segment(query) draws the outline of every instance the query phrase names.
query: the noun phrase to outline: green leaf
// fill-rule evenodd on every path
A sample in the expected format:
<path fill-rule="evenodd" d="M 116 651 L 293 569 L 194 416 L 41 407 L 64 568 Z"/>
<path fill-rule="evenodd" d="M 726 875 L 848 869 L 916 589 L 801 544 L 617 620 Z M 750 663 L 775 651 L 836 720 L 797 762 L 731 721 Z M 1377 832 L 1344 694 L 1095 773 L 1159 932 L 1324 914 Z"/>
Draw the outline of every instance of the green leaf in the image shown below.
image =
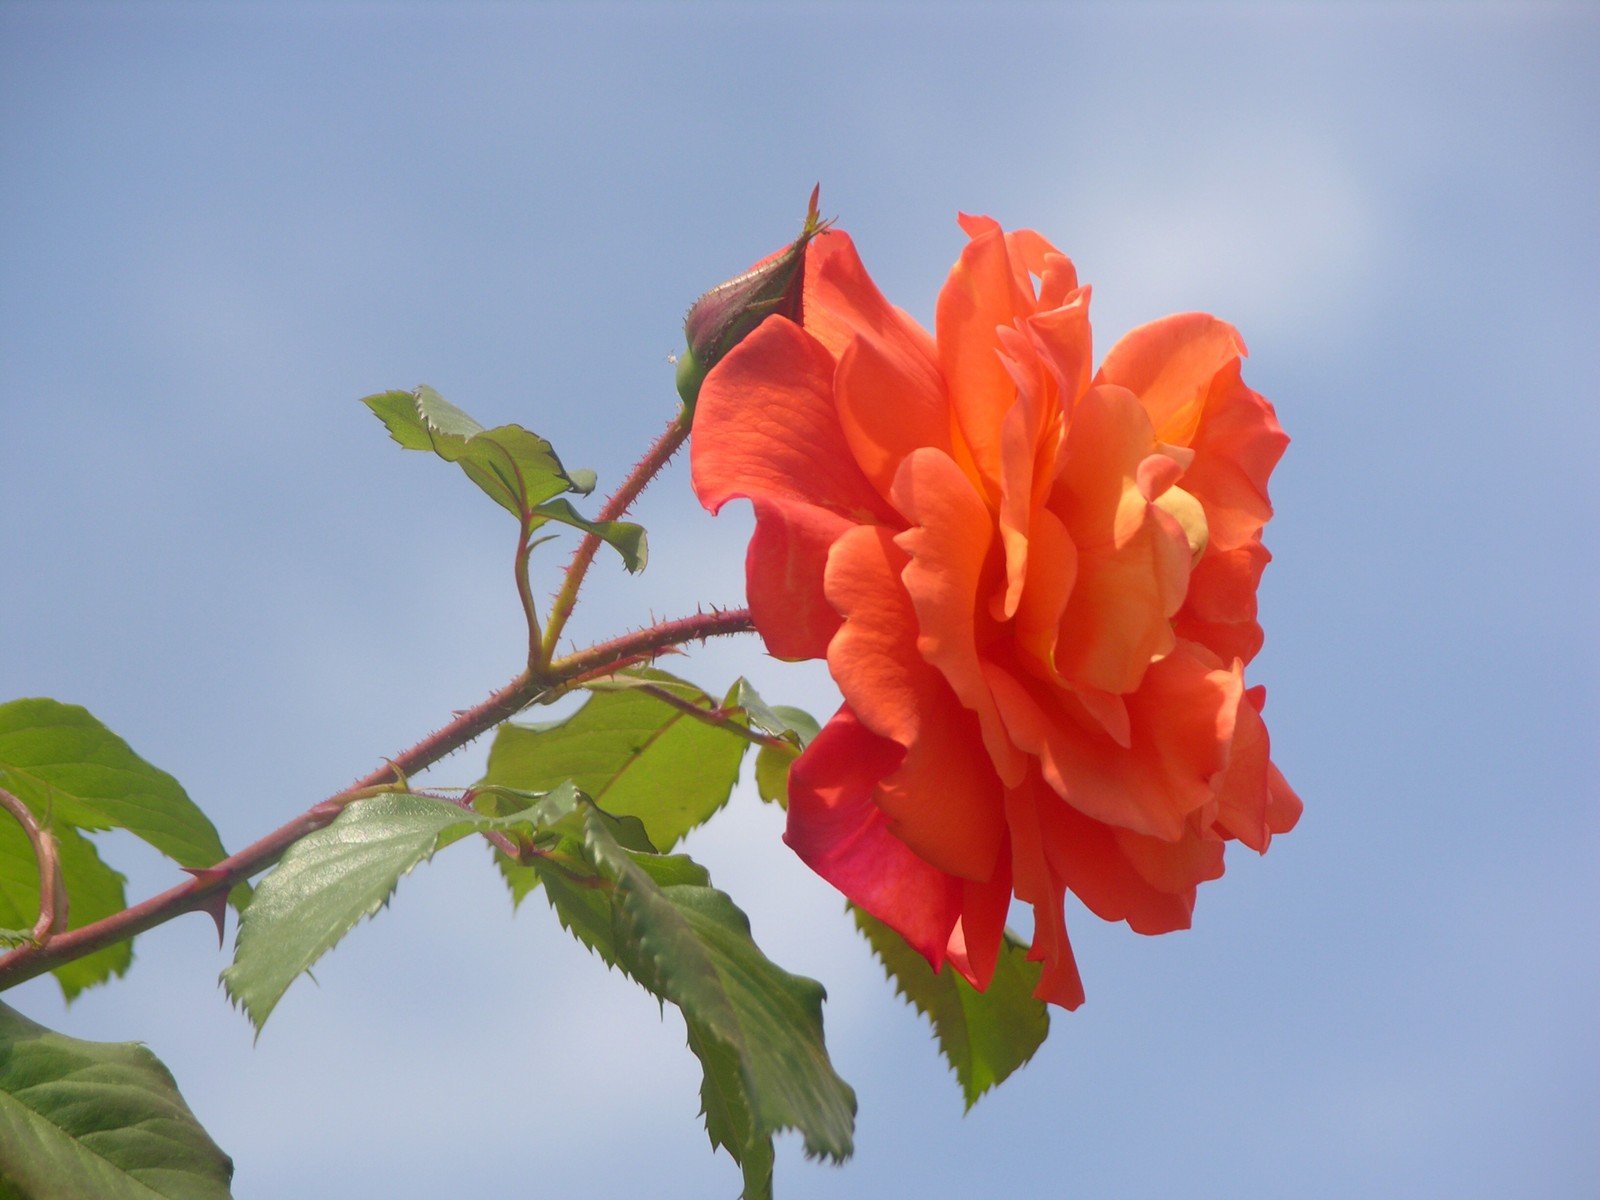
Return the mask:
<path fill-rule="evenodd" d="M 486 774 L 476 787 L 501 786 L 542 793 L 569 781 L 607 812 L 617 816 L 635 816 L 643 822 L 654 845 L 665 851 L 722 807 L 731 794 L 748 741 L 737 734 L 704 723 L 646 693 L 633 689 L 595 692 L 576 713 L 561 721 L 538 726 L 502 725 L 492 745 Z M 701 707 L 711 709 L 714 703 L 703 691 L 660 671 L 638 674 L 644 682 L 659 683 Z"/>
<path fill-rule="evenodd" d="M 784 747 L 768 745 L 760 746 L 755 762 L 754 772 L 758 793 L 763 800 L 787 808 L 787 780 L 790 766 L 820 730 L 819 724 L 811 715 L 800 709 L 787 706 L 766 706 L 748 683 L 741 679 L 736 686 L 738 702 L 755 726 L 769 733 L 786 738 L 792 745 Z"/>
<path fill-rule="evenodd" d="M 1025 944 L 1007 930 L 993 978 L 986 991 L 979 993 L 947 963 L 935 975 L 925 958 L 889 927 L 858 908 L 851 906 L 854 918 L 897 990 L 931 1022 L 943 1055 L 955 1071 L 969 1110 L 986 1091 L 1028 1062 L 1048 1035 L 1049 1021 L 1046 1005 L 1032 996 L 1041 976 L 1042 965 L 1027 960 Z"/>
<path fill-rule="evenodd" d="M 853 1151 L 854 1093 L 834 1072 L 823 1041 L 821 984 L 783 971 L 764 956 L 752 940 L 747 919 L 725 894 L 710 887 L 702 870 L 686 858 L 631 851 L 617 844 L 602 813 L 584 804 L 582 845 L 568 841 L 562 851 L 580 850 L 593 871 L 588 879 L 572 864 L 536 860 L 534 868 L 544 881 L 546 894 L 564 924 L 611 963 L 683 1012 L 690 1046 L 703 1066 L 702 1103 L 712 1144 L 727 1149 L 743 1167 L 746 1200 L 760 1200 L 771 1195 L 772 1136 L 790 1127 L 801 1131 L 807 1154 L 841 1161 Z"/>
<path fill-rule="evenodd" d="M 82 708 L 48 699 L 22 699 L 0 705 L 0 784 L 19 796 L 43 820 L 90 830 L 124 828 L 185 867 L 208 867 L 227 856 L 215 828 L 173 777 L 143 760 L 120 738 Z"/>
<path fill-rule="evenodd" d="M 519 519 L 547 500 L 566 492 L 586 493 L 595 485 L 592 472 L 567 472 L 548 441 L 515 424 L 488 429 L 423 385 L 413 392 L 388 392 L 364 398 L 363 402 L 384 422 L 394 440 L 406 449 L 429 450 L 456 464 L 489 496 Z"/>
<path fill-rule="evenodd" d="M 615 521 L 593 522 L 581 516 L 568 500 L 557 498 L 539 505 L 534 511 L 538 518 L 530 523 L 530 528 L 537 528 L 550 519 L 594 534 L 617 550 L 630 574 L 643 570 L 648 556 L 646 533 L 642 526 L 631 522 Z"/>
<path fill-rule="evenodd" d="M 170 1073 L 149 1050 L 135 1043 L 96 1043 L 71 1038 L 38 1025 L 0 1003 L 0 1195 L 37 1200 L 226 1200 L 234 1165 L 205 1132 L 181 1097 Z"/>
<path fill-rule="evenodd" d="M 286 989 L 363 918 L 375 913 L 388 902 L 400 878 L 450 840 L 489 822 L 445 801 L 409 794 L 390 794 L 351 803 L 331 824 L 297 841 L 262 881 L 240 919 L 234 962 L 222 972 L 222 981 L 231 999 L 241 1007 L 259 1031 Z"/>

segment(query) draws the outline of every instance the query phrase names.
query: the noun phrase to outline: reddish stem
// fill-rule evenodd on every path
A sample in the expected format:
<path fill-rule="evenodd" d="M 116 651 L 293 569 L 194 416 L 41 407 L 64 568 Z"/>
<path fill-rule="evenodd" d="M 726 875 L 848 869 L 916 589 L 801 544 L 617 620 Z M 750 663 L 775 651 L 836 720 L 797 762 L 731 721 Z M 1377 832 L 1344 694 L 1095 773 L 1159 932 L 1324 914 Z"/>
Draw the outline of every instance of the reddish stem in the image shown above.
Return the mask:
<path fill-rule="evenodd" d="M 572 682 L 650 657 L 678 644 L 753 629 L 748 610 L 727 610 L 671 621 L 608 641 L 553 663 L 542 680 L 525 671 L 475 707 L 459 712 L 452 721 L 380 767 L 240 851 L 203 870 L 184 883 L 89 925 L 55 934 L 44 945 L 22 946 L 0 957 L 0 991 L 150 929 L 187 912 L 206 909 L 238 883 L 271 866 L 299 839 L 331 823 L 347 804 L 423 770 L 548 693 L 564 691 Z"/>
<path fill-rule="evenodd" d="M 685 414 L 674 418 L 600 510 L 598 522 L 616 520 L 624 514 L 654 477 L 664 468 L 689 435 L 690 425 Z M 581 540 L 566 570 L 561 587 L 553 599 L 545 630 L 542 646 L 542 656 L 547 661 L 553 656 L 559 636 L 575 604 L 587 571 L 602 541 L 596 533 L 586 533 Z"/>

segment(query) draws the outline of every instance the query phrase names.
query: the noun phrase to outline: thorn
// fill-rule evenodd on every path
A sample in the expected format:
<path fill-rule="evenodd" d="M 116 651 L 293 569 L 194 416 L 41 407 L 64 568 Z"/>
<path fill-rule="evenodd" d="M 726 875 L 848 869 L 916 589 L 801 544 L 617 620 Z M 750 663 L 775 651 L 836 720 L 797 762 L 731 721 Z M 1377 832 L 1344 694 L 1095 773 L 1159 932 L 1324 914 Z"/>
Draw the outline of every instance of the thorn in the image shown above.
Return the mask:
<path fill-rule="evenodd" d="M 223 888 L 204 899 L 195 910 L 211 916 L 217 929 L 219 951 L 224 945 L 224 922 L 229 889 Z M 180 868 L 202 884 L 225 881 L 228 877 L 226 872 L 216 867 L 204 868 L 185 868 Z"/>

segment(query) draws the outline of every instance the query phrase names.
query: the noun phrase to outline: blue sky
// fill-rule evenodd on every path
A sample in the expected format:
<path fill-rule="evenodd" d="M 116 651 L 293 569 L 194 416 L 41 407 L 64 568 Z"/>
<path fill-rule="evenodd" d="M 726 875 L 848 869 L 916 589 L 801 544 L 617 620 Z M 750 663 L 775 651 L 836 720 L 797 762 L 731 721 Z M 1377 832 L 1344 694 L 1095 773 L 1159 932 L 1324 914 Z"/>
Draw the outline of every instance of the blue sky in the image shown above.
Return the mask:
<path fill-rule="evenodd" d="M 829 891 L 784 851 L 777 817 L 747 790 L 688 846 L 743 905 L 775 960 L 825 981 L 833 1056 L 862 1099 L 857 1159 L 837 1172 L 780 1143 L 782 1197 L 988 1193 L 1032 1197 L 1587 1197 L 1600 1190 L 1600 852 L 1595 330 L 1600 318 L 1600 10 L 1584 5 L 707 5 L 33 4 L 0 7 L 0 414 L 7 452 L 0 476 L 0 696 L 49 695 L 85 705 L 187 786 L 237 847 L 409 744 L 515 671 L 518 635 L 505 520 L 451 470 L 396 451 L 356 398 L 425 381 L 487 422 L 520 421 L 614 483 L 675 405 L 668 359 L 690 300 L 791 236 L 814 181 L 889 296 L 927 322 L 969 209 L 1044 231 L 1093 283 L 1097 344 L 1168 311 L 1208 309 L 1238 324 L 1252 350 L 1245 378 L 1274 400 L 1294 442 L 1275 479 L 1262 658 L 1276 757 L 1308 805 L 1296 832 L 1202 890 L 1194 931 L 1150 940 L 1068 911 L 1090 1001 L 1062 1016 L 1037 1060 L 967 1116 L 920 1020 L 893 997 Z M 51 984 L 31 983 L 6 998 L 37 1019 L 84 1037 L 147 1040 L 238 1166 L 236 1195 L 736 1195 L 737 1171 L 705 1144 L 680 1023 L 572 943 L 537 902 L 513 919 L 481 852 L 462 845 L 405 882 L 393 906 L 288 995 L 258 1044 L 214 984 L 224 960 L 199 917 L 147 934 L 130 977 L 63 1010 Z M 638 581 L 607 564 L 573 630 L 582 637 L 740 596 L 745 514 L 703 515 L 679 463 L 646 498 L 653 563 Z M 770 699 L 832 711 L 825 672 L 771 662 L 746 640 L 701 653 L 684 669 L 709 687 L 747 673 Z M 174 878 L 151 854 L 117 836 L 104 843 L 140 897 Z M 455 755 L 432 778 L 470 781 L 483 748 Z"/>

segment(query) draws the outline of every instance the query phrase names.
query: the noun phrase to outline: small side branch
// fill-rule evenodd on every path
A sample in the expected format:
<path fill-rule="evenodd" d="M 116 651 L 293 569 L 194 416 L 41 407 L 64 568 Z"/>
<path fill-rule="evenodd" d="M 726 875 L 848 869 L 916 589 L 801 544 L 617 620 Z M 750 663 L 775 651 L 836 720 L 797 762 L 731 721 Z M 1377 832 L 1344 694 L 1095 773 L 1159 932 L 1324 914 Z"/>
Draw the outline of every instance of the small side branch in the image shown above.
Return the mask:
<path fill-rule="evenodd" d="M 23 947 L 13 953 L 31 953 L 47 943 L 56 931 L 66 926 L 68 919 L 68 897 L 64 887 L 56 842 L 50 830 L 40 824 L 32 812 L 22 800 L 7 790 L 0 788 L 0 804 L 23 828 L 35 855 L 39 876 L 39 914 L 32 931 L 33 947 Z"/>

